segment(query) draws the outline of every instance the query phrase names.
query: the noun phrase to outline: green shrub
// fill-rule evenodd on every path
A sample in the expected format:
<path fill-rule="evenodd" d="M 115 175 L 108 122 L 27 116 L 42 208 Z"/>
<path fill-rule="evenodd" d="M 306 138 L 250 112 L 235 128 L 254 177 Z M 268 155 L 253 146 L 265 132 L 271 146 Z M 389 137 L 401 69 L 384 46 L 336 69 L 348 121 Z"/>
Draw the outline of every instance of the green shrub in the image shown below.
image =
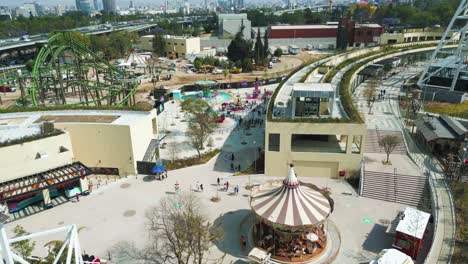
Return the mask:
<path fill-rule="evenodd" d="M 197 165 L 203 164 L 207 162 L 212 158 L 217 155 L 220 151 L 220 149 L 215 149 L 213 150 L 208 152 L 201 155 L 201 157 L 199 160 L 198 156 L 182 159 L 171 161 L 169 161 L 164 164 L 167 170 L 169 171 L 192 166 Z"/>

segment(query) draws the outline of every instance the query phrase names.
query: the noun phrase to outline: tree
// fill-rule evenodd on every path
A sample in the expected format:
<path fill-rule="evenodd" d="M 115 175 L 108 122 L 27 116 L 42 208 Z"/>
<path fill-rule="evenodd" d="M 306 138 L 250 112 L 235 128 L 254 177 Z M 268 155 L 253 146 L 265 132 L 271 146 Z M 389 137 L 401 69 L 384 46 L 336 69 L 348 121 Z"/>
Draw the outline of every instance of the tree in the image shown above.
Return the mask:
<path fill-rule="evenodd" d="M 194 61 L 194 68 L 197 70 L 199 70 L 203 64 L 202 60 L 200 58 L 196 58 Z"/>
<path fill-rule="evenodd" d="M 253 69 L 252 59 L 247 57 L 242 60 L 242 68 L 243 72 L 251 72 Z"/>
<path fill-rule="evenodd" d="M 146 213 L 147 228 L 149 240 L 144 248 L 137 248 L 134 244 L 127 242 L 119 242 L 112 250 L 117 263 L 130 259 L 138 262 L 159 264 L 160 263 L 171 263 L 184 264 L 195 263 L 199 264 L 206 263 L 205 254 L 208 250 L 212 242 L 222 238 L 222 229 L 213 227 L 202 212 L 202 204 L 198 197 L 191 193 L 181 193 L 183 194 L 172 196 L 167 196 L 160 201 L 159 205 L 149 209 Z"/>
<path fill-rule="evenodd" d="M 389 164 L 389 159 L 390 155 L 394 150 L 400 143 L 400 138 L 394 135 L 388 135 L 379 139 L 379 145 L 384 148 L 384 150 L 386 154 L 386 159 L 385 163 Z"/>
<path fill-rule="evenodd" d="M 187 134 L 190 139 L 190 143 L 195 150 L 197 151 L 199 160 L 201 157 L 201 151 L 204 147 L 204 143 L 213 132 L 217 125 L 215 121 L 217 117 L 215 112 L 212 112 L 207 102 L 203 100 L 190 98 L 191 99 L 184 100 L 181 105 L 182 111 L 186 112 L 186 118 L 188 121 L 188 129 Z"/>
<path fill-rule="evenodd" d="M 242 32 L 244 28 L 242 24 L 240 31 L 236 34 L 234 38 L 231 42 L 228 47 L 227 57 L 232 61 L 234 62 L 241 61 L 241 62 L 246 58 L 252 58 L 252 42 L 248 40 L 244 39 L 243 33 Z"/>
<path fill-rule="evenodd" d="M 256 40 L 254 48 L 254 59 L 257 66 L 263 64 L 264 52 L 264 48 L 261 39 L 260 33 L 260 29 L 258 27 Z"/>
<path fill-rule="evenodd" d="M 153 54 L 156 56 L 160 57 L 164 55 L 165 46 L 165 42 L 163 36 L 163 29 L 161 28 L 157 28 L 154 36 L 153 43 Z"/>
<path fill-rule="evenodd" d="M 204 32 L 208 34 L 209 33 L 211 33 L 212 29 L 211 24 L 203 24 L 203 28 Z"/>
<path fill-rule="evenodd" d="M 171 159 L 172 162 L 176 162 L 174 161 L 177 160 L 177 156 L 180 151 L 179 144 L 176 142 L 172 142 L 168 144 L 169 155 Z"/>
<path fill-rule="evenodd" d="M 391 71 L 393 67 L 391 63 L 387 63 L 385 64 L 384 64 L 383 68 L 384 72 L 388 72 L 387 73 Z"/>
<path fill-rule="evenodd" d="M 372 110 L 375 100 L 376 91 L 379 84 L 378 80 L 377 80 L 373 78 L 368 82 L 367 86 L 364 91 L 364 96 L 366 100 L 368 108 L 369 108 L 369 115 L 372 111 Z"/>
<path fill-rule="evenodd" d="M 281 49 L 279 48 L 277 48 L 274 53 L 274 56 L 278 57 L 278 58 L 282 56 L 283 53 Z"/>
<path fill-rule="evenodd" d="M 266 29 L 264 33 L 263 50 L 264 48 L 263 52 L 263 56 L 264 60 L 267 60 L 269 55 L 269 47 L 267 31 Z"/>
<path fill-rule="evenodd" d="M 30 256 L 35 247 L 36 242 L 32 242 L 29 240 L 23 240 L 18 242 L 12 243 L 12 245 L 13 249 L 24 259 L 25 259 Z M 28 233 L 22 226 L 18 225 L 13 229 L 13 233 L 15 234 L 15 237 L 19 237 L 27 235 L 29 235 L 29 231 Z"/>

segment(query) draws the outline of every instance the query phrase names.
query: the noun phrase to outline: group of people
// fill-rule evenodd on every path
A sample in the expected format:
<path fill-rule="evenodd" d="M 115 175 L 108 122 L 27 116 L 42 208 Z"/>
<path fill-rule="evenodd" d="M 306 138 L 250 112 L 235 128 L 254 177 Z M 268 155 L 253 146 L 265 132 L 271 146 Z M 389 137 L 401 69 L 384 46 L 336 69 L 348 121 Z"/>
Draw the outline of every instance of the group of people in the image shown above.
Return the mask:
<path fill-rule="evenodd" d="M 378 100 L 384 100 L 386 94 L 386 90 L 384 88 L 382 91 L 381 89 L 378 95 Z"/>
<path fill-rule="evenodd" d="M 159 173 L 158 172 L 157 176 L 159 180 L 163 180 L 167 178 L 168 174 L 167 175 L 167 171 L 163 171 L 165 172 Z"/>
<path fill-rule="evenodd" d="M 227 180 L 223 185 L 223 189 L 222 190 L 228 193 L 230 184 Z M 233 189 L 233 192 L 236 196 L 239 192 L 239 188 L 237 184 Z M 220 186 L 221 180 L 218 176 L 217 181 L 217 185 Z"/>

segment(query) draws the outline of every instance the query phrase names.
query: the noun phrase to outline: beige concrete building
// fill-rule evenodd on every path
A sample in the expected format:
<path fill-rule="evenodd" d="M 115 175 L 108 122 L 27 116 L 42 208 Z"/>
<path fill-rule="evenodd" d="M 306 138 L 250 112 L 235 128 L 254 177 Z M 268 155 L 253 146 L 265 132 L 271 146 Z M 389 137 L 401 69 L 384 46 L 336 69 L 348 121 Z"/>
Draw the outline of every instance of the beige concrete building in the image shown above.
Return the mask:
<path fill-rule="evenodd" d="M 424 41 L 436 41 L 440 40 L 443 36 L 445 30 L 439 29 L 403 29 L 405 30 L 400 30 L 392 32 L 387 32 L 382 34 L 380 38 L 380 44 L 382 45 L 393 44 L 404 43 Z"/>
<path fill-rule="evenodd" d="M 348 119 L 339 99 L 335 98 L 333 89 L 331 84 L 319 83 L 302 83 L 290 85 L 284 85 L 271 103 L 274 104 L 271 116 L 266 122 L 265 133 L 265 175 L 270 176 L 286 175 L 289 163 L 294 163 L 297 174 L 303 176 L 337 178 L 341 176 L 347 176 L 360 169 L 363 156 L 363 149 L 366 132 L 366 124 L 333 121 L 336 119 Z"/>
<path fill-rule="evenodd" d="M 196 54 L 200 53 L 200 37 L 178 36 L 171 36 L 167 35 L 163 37 L 165 42 L 164 56 L 167 57 L 174 55 L 176 57 L 184 57 L 188 54 Z M 154 35 L 149 35 L 147 36 L 143 36 L 140 38 L 141 44 L 141 49 L 144 51 L 153 51 L 153 43 Z"/>
<path fill-rule="evenodd" d="M 19 155 L 11 155 L 8 159 L 0 160 L 0 166 L 4 163 L 9 165 L 0 167 L 0 182 L 27 175 L 76 161 L 80 161 L 89 168 L 111 168 L 118 169 L 120 175 L 136 175 L 136 162 L 142 160 L 151 141 L 156 137 L 157 131 L 156 111 L 145 112 L 133 111 L 120 111 L 76 110 L 74 111 L 56 111 L 0 114 L 0 122 L 7 120 L 11 123 L 15 122 L 15 128 L 34 126 L 46 121 L 53 123 L 55 128 L 66 132 L 61 135 L 7 147 L 0 148 L 0 154 L 13 151 Z M 44 159 L 35 159 L 37 153 L 43 153 Z M 59 153 L 58 149 L 62 147 L 70 151 Z M 25 166 L 20 164 L 28 164 L 32 166 Z M 19 168 L 22 166 L 30 168 Z"/>
<path fill-rule="evenodd" d="M 0 181 L 2 182 L 12 180 L 37 173 L 38 172 L 46 171 L 54 167 L 58 167 L 73 163 L 73 152 L 70 139 L 70 135 L 67 133 L 62 133 L 52 136 L 43 138 L 20 144 L 15 144 L 8 146 L 0 147 Z"/>
<path fill-rule="evenodd" d="M 55 111 L 0 114 L 0 209 L 4 212 L 10 213 L 14 218 L 23 216 L 61 203 L 65 200 L 79 195 L 87 194 L 90 187 L 87 176 L 94 173 L 101 174 L 117 174 L 124 176 L 137 174 L 137 162 L 153 157 L 157 150 L 154 143 L 157 132 L 156 109 L 148 112 L 127 111 L 71 110 L 69 111 Z"/>

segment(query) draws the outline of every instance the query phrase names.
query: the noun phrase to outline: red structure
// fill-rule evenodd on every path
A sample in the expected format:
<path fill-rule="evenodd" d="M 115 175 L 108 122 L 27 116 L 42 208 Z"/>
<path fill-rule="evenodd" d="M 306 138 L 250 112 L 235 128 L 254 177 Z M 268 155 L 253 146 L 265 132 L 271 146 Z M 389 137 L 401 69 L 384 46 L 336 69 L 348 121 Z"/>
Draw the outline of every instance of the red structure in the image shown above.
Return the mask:
<path fill-rule="evenodd" d="M 396 233 L 395 240 L 392 246 L 397 249 L 406 254 L 416 260 L 422 245 L 426 231 L 427 225 L 430 218 L 430 214 L 423 212 L 413 208 L 407 207 L 401 217 L 396 229 Z"/>
<path fill-rule="evenodd" d="M 297 38 L 336 38 L 337 34 L 337 30 L 338 26 L 336 25 L 280 25 L 276 26 L 269 26 L 268 31 L 268 39 L 279 39 L 288 38 L 292 39 Z"/>
<path fill-rule="evenodd" d="M 368 46 L 378 44 L 380 40 L 380 37 L 384 30 L 383 27 L 378 24 L 373 24 L 369 23 L 365 24 L 359 24 L 354 21 L 347 18 L 342 18 L 339 24 L 337 32 L 337 47 L 341 49 L 345 49 L 347 47 L 353 47 Z"/>

